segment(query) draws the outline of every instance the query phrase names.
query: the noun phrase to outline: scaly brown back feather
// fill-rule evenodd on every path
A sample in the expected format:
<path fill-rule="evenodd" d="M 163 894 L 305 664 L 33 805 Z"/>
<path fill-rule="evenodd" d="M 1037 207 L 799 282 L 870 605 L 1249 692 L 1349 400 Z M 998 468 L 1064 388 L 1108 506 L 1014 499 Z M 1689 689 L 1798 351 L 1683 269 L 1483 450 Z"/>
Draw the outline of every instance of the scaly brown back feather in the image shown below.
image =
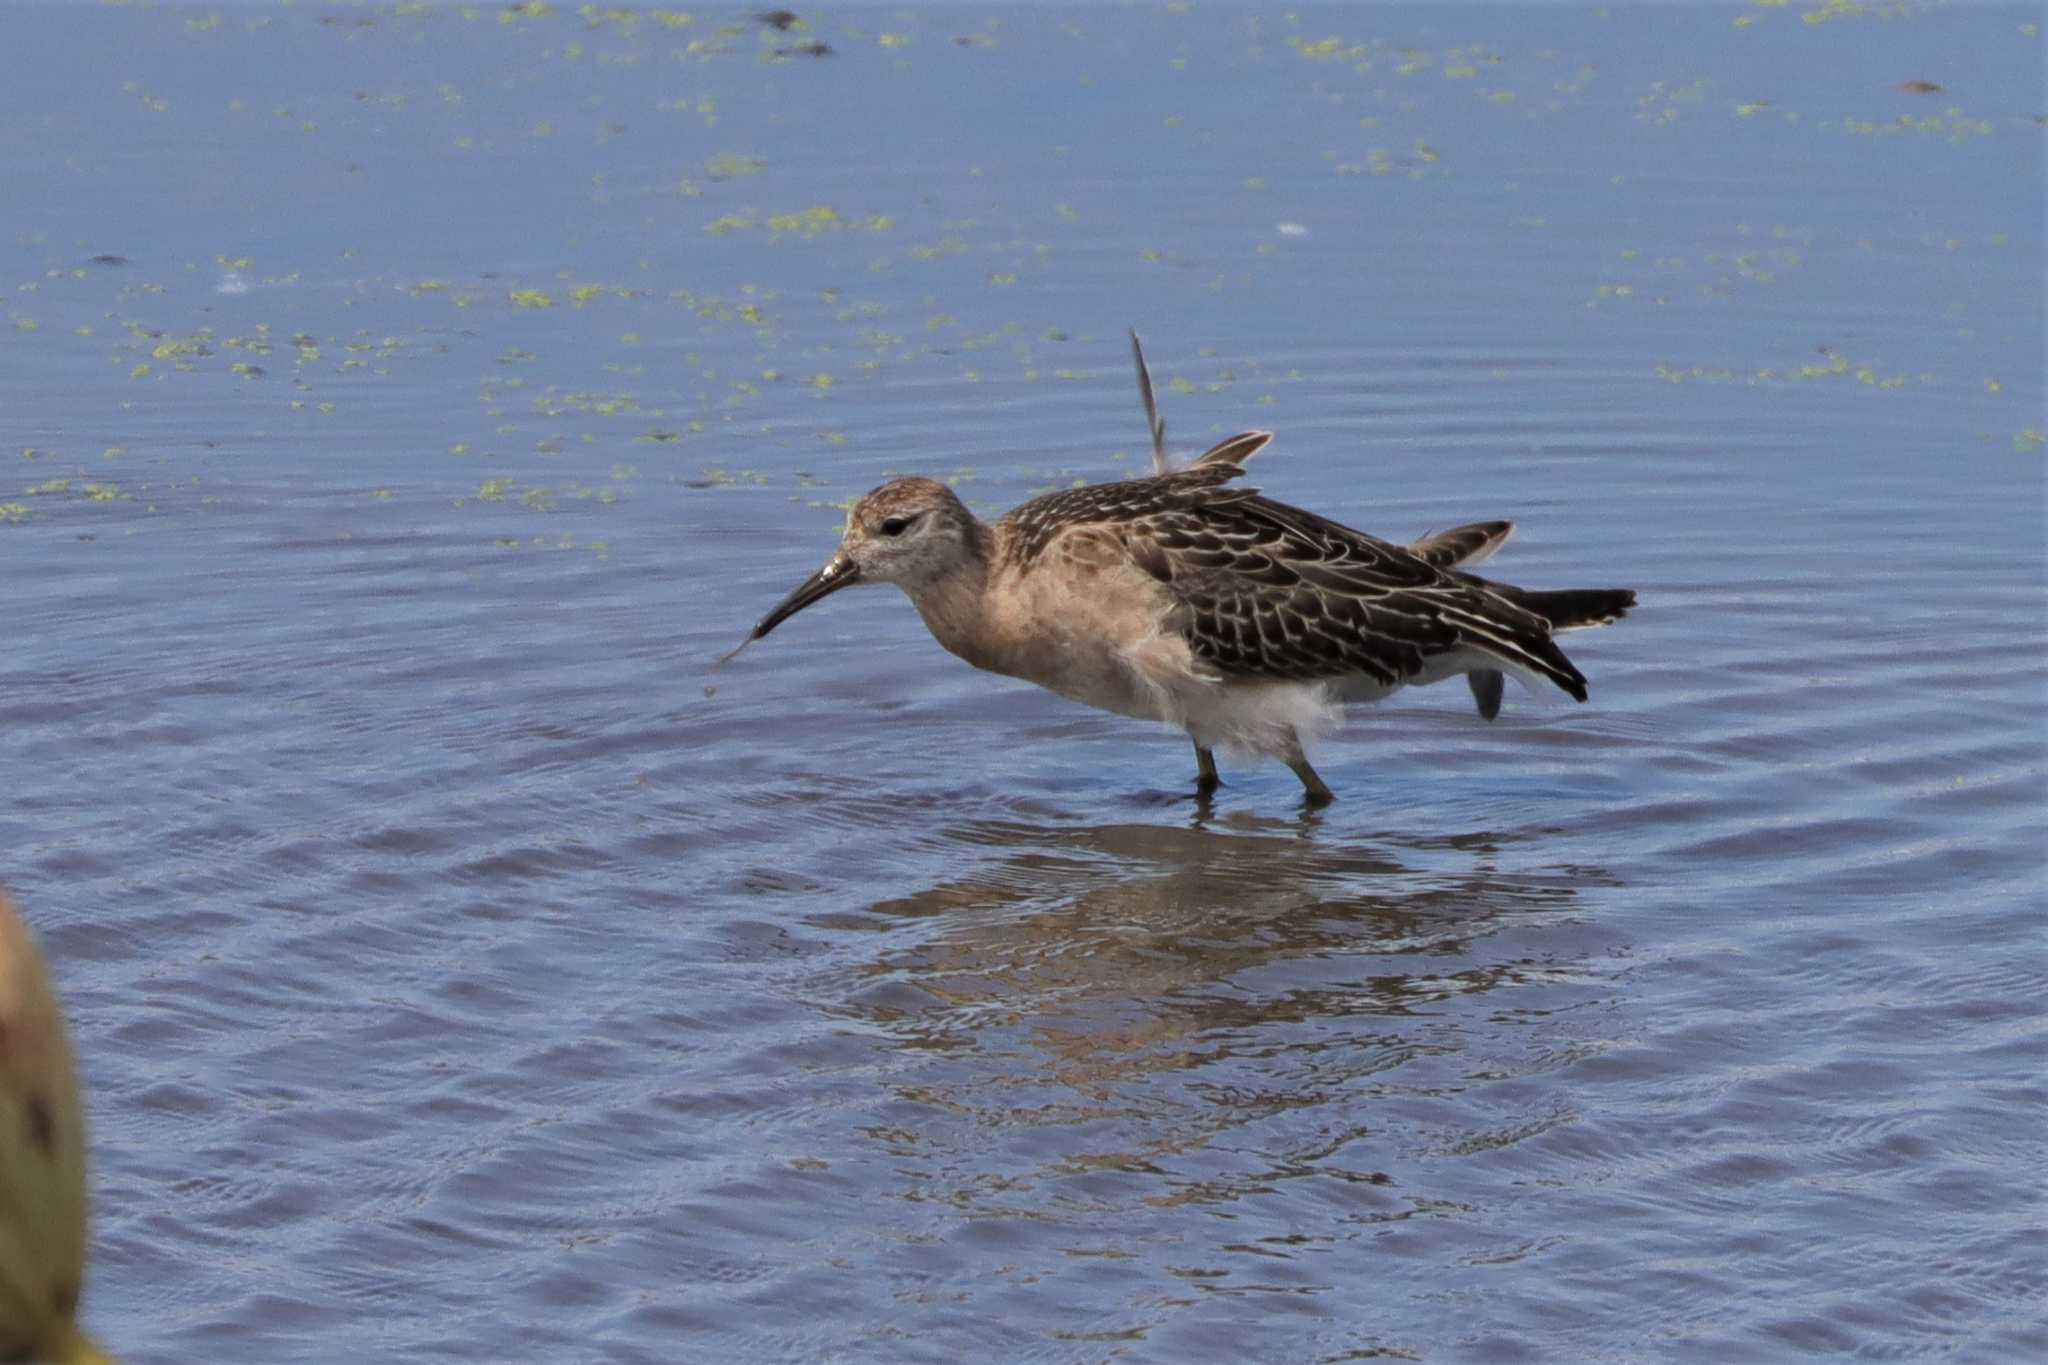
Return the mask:
<path fill-rule="evenodd" d="M 1242 465 L 1271 439 L 1266 432 L 1248 432 L 1217 445 L 1188 468 L 1168 475 L 1064 491 L 1024 505 L 1003 518 L 1008 559 L 1027 566 L 1063 535 L 1086 528 L 1092 541 L 1113 531 L 1133 563 L 1170 590 L 1181 608 L 1178 622 L 1194 655 L 1228 677 L 1306 681 L 1362 676 L 1390 686 L 1415 679 L 1433 656 L 1475 647 L 1511 666 L 1543 675 L 1580 701 L 1586 699 L 1586 680 L 1552 641 L 1552 622 L 1531 608 L 1541 597 L 1438 565 L 1422 555 L 1298 508 L 1260 497 L 1256 489 L 1226 487 L 1242 473 Z"/>

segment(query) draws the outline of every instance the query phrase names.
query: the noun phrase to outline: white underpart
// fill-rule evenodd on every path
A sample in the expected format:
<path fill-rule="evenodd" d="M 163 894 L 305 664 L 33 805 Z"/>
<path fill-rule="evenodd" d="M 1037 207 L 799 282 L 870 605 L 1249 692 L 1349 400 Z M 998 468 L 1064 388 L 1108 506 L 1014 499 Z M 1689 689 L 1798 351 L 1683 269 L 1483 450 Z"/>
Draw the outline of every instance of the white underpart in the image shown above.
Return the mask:
<path fill-rule="evenodd" d="M 1198 746 L 1288 759 L 1311 739 L 1335 727 L 1342 719 L 1334 688 L 1328 682 L 1228 681 L 1195 660 L 1183 638 L 1163 630 L 1122 650 L 1122 661 L 1136 685 L 1131 712 L 1166 722 L 1186 731 Z"/>
<path fill-rule="evenodd" d="M 1484 650 L 1469 647 L 1429 658 L 1423 673 L 1407 684 L 1387 684 L 1363 675 L 1312 682 L 1226 680 L 1195 662 L 1182 639 L 1163 633 L 1122 651 L 1122 661 L 1138 685 L 1126 705 L 1107 708 L 1166 722 L 1187 732 L 1197 745 L 1288 760 L 1307 743 L 1341 725 L 1343 704 L 1378 702 L 1406 685 L 1425 686 L 1478 669 L 1498 670 L 1516 678 L 1529 692 L 1540 695 L 1548 690 L 1542 677 Z"/>
<path fill-rule="evenodd" d="M 1313 739 L 1341 724 L 1342 714 L 1329 683 L 1280 681 L 1213 684 L 1202 694 L 1190 700 L 1182 726 L 1202 748 L 1222 747 L 1228 751 L 1257 754 L 1288 760 Z"/>
<path fill-rule="evenodd" d="M 1541 696 L 1553 691 L 1553 685 L 1533 670 L 1485 650 L 1470 645 L 1428 657 L 1424 661 L 1422 672 L 1407 685 L 1426 686 L 1476 670 L 1491 670 L 1501 672 L 1516 679 L 1532 694 Z M 1377 696 L 1356 698 L 1362 700 L 1376 700 Z"/>

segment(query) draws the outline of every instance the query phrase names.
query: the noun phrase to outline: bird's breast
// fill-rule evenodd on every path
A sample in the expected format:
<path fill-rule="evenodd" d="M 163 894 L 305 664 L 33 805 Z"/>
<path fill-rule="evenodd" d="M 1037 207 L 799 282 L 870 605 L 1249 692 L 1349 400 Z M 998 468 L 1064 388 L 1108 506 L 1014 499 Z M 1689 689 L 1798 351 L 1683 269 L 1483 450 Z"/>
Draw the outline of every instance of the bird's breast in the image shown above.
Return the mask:
<path fill-rule="evenodd" d="M 1028 681 L 1076 701 L 1121 714 L 1158 719 L 1168 713 L 1151 676 L 1162 653 L 1187 657 L 1186 644 L 1164 624 L 1171 604 L 1157 583 L 1133 569 L 1096 565 L 1061 565 L 1042 562 L 1029 571 L 992 580 L 975 604 L 919 600 L 926 624 L 941 645 L 975 667 Z"/>

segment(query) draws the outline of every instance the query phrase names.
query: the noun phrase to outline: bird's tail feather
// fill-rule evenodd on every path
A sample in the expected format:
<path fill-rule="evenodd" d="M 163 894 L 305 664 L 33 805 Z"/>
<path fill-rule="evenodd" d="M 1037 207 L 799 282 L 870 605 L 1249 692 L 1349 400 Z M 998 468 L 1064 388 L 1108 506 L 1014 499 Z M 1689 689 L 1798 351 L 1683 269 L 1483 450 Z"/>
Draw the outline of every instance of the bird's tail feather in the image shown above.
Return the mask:
<path fill-rule="evenodd" d="M 1634 590 L 1611 589 L 1534 591 L 1514 589 L 1507 594 L 1515 604 L 1546 619 L 1555 633 L 1601 626 L 1621 619 L 1636 603 Z"/>

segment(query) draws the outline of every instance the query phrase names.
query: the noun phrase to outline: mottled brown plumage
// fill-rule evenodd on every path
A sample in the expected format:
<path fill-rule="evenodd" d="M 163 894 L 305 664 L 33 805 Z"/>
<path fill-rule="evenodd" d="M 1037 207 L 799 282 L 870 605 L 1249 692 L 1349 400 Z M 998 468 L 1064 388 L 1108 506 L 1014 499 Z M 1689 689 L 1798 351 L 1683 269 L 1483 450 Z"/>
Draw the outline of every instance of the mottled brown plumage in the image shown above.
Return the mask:
<path fill-rule="evenodd" d="M 1513 530 L 1503 521 L 1456 528 L 1403 548 L 1237 485 L 1245 462 L 1272 439 L 1253 430 L 1224 441 L 1178 472 L 1060 492 L 1027 503 L 985 526 L 943 484 L 903 478 L 876 489 L 852 508 L 840 553 L 760 622 L 753 639 L 840 586 L 880 580 L 902 585 L 940 644 L 979 667 L 1029 680 L 1093 706 L 1181 725 L 1195 740 L 1204 791 L 1216 784 L 1211 748 L 1219 742 L 1279 757 L 1294 767 L 1312 801 L 1330 795 L 1303 755 L 1299 732 L 1340 702 L 1378 699 L 1401 687 L 1468 673 L 1482 715 L 1498 711 L 1502 670 L 1550 681 L 1583 702 L 1587 683 L 1551 638 L 1558 631 L 1618 619 L 1635 601 L 1629 590 L 1538 593 L 1482 579 L 1457 567 L 1486 558 Z"/>
<path fill-rule="evenodd" d="M 1186 608 L 1177 624 L 1196 655 L 1227 676 L 1292 681 L 1332 680 L 1360 674 L 1382 685 L 1398 686 L 1419 678 L 1429 659 L 1468 645 L 1500 654 L 1504 662 L 1545 676 L 1579 700 L 1586 700 L 1585 679 L 1549 638 L 1556 627 L 1530 595 L 1447 567 L 1473 555 L 1503 522 L 1433 537 L 1418 553 L 1229 484 L 1243 473 L 1243 464 L 1272 438 L 1265 432 L 1246 432 L 1217 446 L 1185 470 L 1161 476 L 1065 491 L 1022 505 L 998 522 L 1007 557 L 1027 569 L 1064 535 L 1111 534 L 1138 567 L 1166 586 Z M 1617 617 L 1629 604 L 1617 599 L 1606 608 Z"/>

